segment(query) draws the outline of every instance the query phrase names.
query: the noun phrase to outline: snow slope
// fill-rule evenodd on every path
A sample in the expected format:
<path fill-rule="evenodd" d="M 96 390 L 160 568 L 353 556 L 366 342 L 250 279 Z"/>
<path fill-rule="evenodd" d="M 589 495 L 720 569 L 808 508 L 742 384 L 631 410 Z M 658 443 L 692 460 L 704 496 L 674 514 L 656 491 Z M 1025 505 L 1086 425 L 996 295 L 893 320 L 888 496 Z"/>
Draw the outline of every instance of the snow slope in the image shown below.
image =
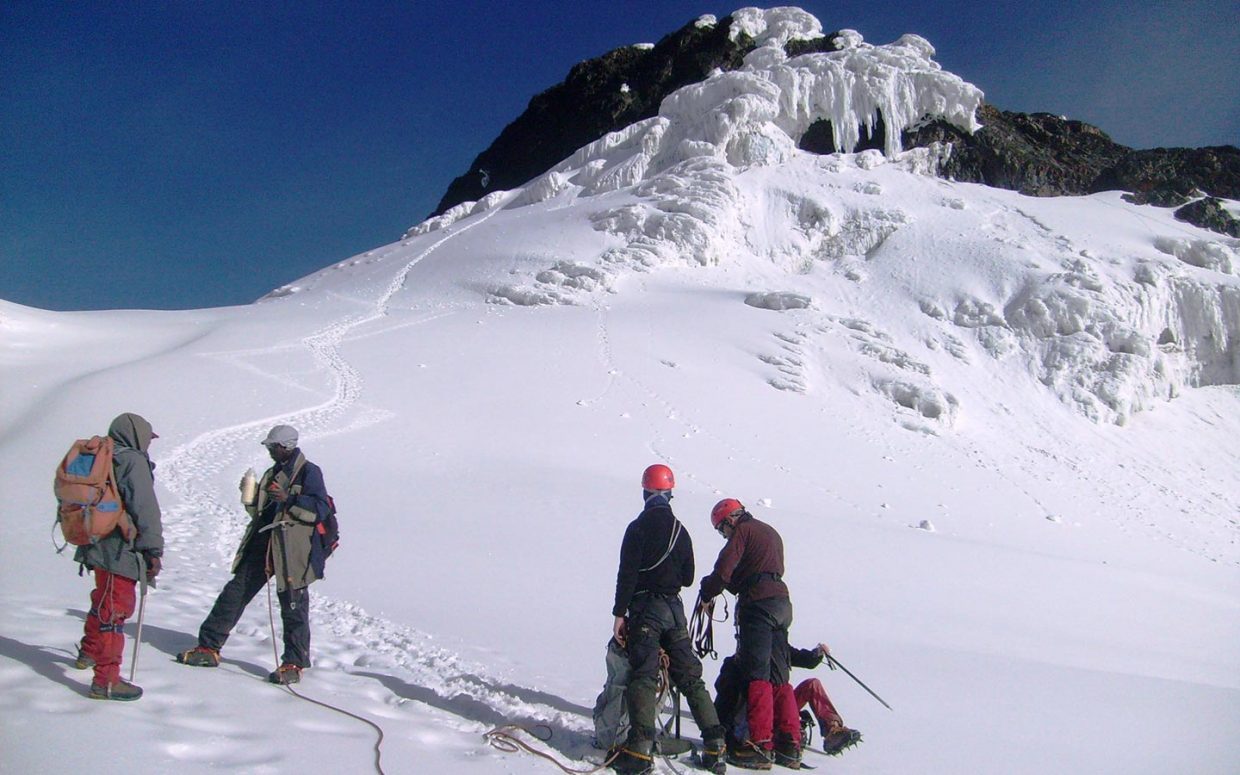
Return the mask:
<path fill-rule="evenodd" d="M 872 116 L 793 88 L 846 62 L 872 86 L 855 94 L 899 112 L 939 94 L 937 115 L 963 115 L 977 90 L 938 70 L 920 39 L 874 48 L 855 37 L 849 50 L 782 61 L 773 48 L 757 51 L 745 73 L 721 75 L 672 96 L 660 117 L 598 142 L 519 191 L 500 192 L 412 230 L 401 241 L 340 262 L 246 307 L 180 312 L 49 313 L 0 302 L 0 483 L 9 530 L 0 546 L 0 771 L 363 772 L 373 767 L 375 728 L 264 683 L 273 658 L 267 602 L 255 599 L 214 672 L 175 665 L 218 592 L 245 522 L 234 488 L 245 467 L 266 465 L 258 439 L 276 421 L 296 425 L 341 509 L 343 547 L 313 591 L 314 660 L 300 691 L 379 725 L 385 772 L 552 772 L 546 761 L 487 748 L 480 734 L 503 722 L 547 724 L 555 733 L 545 749 L 584 767 L 603 661 L 620 535 L 639 508 L 638 477 L 649 462 L 669 462 L 680 482 L 674 504 L 693 537 L 701 576 L 721 546 L 706 518 L 720 496 L 737 497 L 784 533 L 798 644 L 828 641 L 837 657 L 895 707 L 889 712 L 841 674 L 818 671 L 848 723 L 864 731 L 866 743 L 837 760 L 810 759 L 839 773 L 1233 773 L 1240 758 L 1240 516 L 1240 354 L 1239 244 L 1109 194 L 1043 200 L 927 176 L 937 150 L 809 156 L 794 149 L 808 115 Z M 49 548 L 51 471 L 72 438 L 101 431 L 122 410 L 144 413 L 161 435 L 153 450 L 169 548 L 159 588 L 149 594 L 137 680 L 148 693 L 134 705 L 87 702 L 88 677 L 69 664 L 87 604 L 88 580 Z M 812 36 L 817 20 L 781 9 L 740 16 L 755 34 Z M 732 648 L 729 626 L 715 630 L 721 654 Z"/>

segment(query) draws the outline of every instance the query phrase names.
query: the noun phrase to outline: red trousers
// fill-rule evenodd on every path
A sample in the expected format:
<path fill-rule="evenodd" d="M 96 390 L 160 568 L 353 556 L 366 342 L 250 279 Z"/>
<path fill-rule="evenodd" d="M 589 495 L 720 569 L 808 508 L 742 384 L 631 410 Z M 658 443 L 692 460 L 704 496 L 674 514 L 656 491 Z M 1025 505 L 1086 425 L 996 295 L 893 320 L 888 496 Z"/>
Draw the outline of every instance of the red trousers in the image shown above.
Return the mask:
<path fill-rule="evenodd" d="M 773 685 L 770 681 L 754 680 L 749 683 L 747 694 L 747 718 L 749 730 L 749 739 L 755 744 L 771 751 L 774 744 L 773 731 L 786 735 L 799 745 L 801 740 L 799 712 L 796 696 L 790 684 Z"/>
<path fill-rule="evenodd" d="M 85 633 L 82 643 L 83 653 L 95 660 L 94 681 L 95 685 L 109 685 L 120 681 L 120 667 L 124 646 L 123 626 L 126 619 L 134 613 L 136 600 L 136 581 L 97 568 L 93 570 L 96 586 L 91 595 L 91 608 L 85 623 Z"/>
<path fill-rule="evenodd" d="M 816 678 L 811 678 L 799 683 L 795 689 L 795 696 L 797 707 L 803 707 L 808 704 L 812 712 L 819 722 L 824 735 L 830 730 L 843 724 L 842 719 L 831 702 L 821 682 Z"/>

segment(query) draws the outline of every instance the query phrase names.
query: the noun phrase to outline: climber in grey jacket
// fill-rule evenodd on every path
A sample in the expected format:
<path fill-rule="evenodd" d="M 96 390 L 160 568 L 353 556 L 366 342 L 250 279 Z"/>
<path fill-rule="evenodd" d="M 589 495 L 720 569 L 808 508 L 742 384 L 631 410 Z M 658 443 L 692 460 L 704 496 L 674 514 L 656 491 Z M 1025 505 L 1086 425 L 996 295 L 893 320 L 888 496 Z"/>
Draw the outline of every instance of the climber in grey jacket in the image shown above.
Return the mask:
<path fill-rule="evenodd" d="M 141 688 L 120 679 L 120 667 L 124 645 L 123 624 L 135 609 L 137 584 L 141 579 L 153 580 L 160 571 L 164 546 L 160 508 L 154 490 L 153 471 L 155 466 L 148 456 L 150 441 L 158 437 L 147 420 L 137 414 L 125 413 L 113 419 L 108 434 L 113 443 L 113 475 L 128 521 L 134 528 L 127 539 L 120 528 L 94 542 L 78 548 L 74 559 L 94 574 L 96 586 L 91 595 L 91 608 L 87 616 L 76 665 L 82 669 L 95 668 L 89 696 L 96 699 L 137 700 L 142 694 Z"/>

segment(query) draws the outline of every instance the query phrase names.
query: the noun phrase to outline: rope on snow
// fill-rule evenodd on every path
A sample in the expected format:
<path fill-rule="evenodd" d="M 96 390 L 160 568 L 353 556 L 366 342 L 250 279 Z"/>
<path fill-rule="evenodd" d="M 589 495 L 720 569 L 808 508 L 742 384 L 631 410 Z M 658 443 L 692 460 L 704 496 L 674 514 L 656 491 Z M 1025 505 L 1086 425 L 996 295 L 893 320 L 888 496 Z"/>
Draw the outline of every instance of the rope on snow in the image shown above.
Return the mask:
<path fill-rule="evenodd" d="M 371 727 L 377 734 L 377 739 L 373 747 L 374 753 L 374 767 L 378 775 L 385 775 L 381 762 L 381 746 L 384 739 L 384 733 L 381 727 L 371 720 L 339 707 L 300 694 L 289 685 L 282 685 L 290 694 L 305 701 L 336 712 L 359 721 Z M 278 669 L 280 660 L 276 644 L 276 634 L 274 618 L 274 609 L 271 591 L 271 584 L 269 578 L 266 588 L 274 658 Z"/>

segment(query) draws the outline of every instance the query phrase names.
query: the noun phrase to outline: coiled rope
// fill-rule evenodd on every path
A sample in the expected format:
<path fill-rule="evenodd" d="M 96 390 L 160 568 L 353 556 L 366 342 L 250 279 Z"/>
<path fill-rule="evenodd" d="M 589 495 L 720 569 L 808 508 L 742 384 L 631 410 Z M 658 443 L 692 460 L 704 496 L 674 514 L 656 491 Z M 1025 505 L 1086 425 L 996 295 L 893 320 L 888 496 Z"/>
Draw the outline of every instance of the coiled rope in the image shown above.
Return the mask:
<path fill-rule="evenodd" d="M 569 775 L 589 775 L 607 769 L 623 751 L 618 748 L 605 762 L 590 769 L 574 769 L 564 764 L 552 755 L 534 747 L 519 738 L 517 734 L 523 732 L 544 743 L 550 742 L 553 732 L 548 725 L 540 725 L 530 728 L 515 724 L 507 724 L 495 728 L 485 733 L 483 737 L 493 748 L 508 753 L 515 753 L 525 751 L 548 761 Z M 546 729 L 546 737 L 537 733 L 537 729 Z"/>
<path fill-rule="evenodd" d="M 575 769 L 566 765 L 551 754 L 536 748 L 518 737 L 518 733 L 524 733 L 543 743 L 547 743 L 553 738 L 553 731 L 550 726 L 543 724 L 528 727 L 517 724 L 506 724 L 497 727 L 483 734 L 483 738 L 493 747 L 506 753 L 516 753 L 524 751 L 549 761 L 568 775 L 591 775 L 606 769 L 624 752 L 622 746 L 616 746 L 610 756 L 602 763 L 589 769 Z M 670 659 L 666 653 L 661 651 L 656 707 L 661 706 L 670 686 L 670 677 L 669 673 Z M 540 734 L 535 730 L 545 730 L 545 736 Z"/>
<path fill-rule="evenodd" d="M 722 596 L 724 608 L 723 618 L 717 620 L 713 618 L 715 600 L 703 601 L 700 592 L 690 622 L 690 633 L 693 640 L 693 651 L 700 658 L 708 656 L 713 660 L 718 658 L 713 642 L 713 624 L 717 621 L 722 623 L 728 620 L 729 613 L 726 595 Z"/>

